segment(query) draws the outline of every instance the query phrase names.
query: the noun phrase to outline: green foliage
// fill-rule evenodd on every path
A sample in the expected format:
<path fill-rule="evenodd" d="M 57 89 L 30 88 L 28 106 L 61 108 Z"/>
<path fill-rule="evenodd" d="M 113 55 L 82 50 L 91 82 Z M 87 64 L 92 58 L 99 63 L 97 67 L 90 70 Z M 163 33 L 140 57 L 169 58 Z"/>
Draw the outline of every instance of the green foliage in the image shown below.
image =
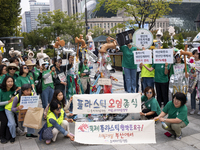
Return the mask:
<path fill-rule="evenodd" d="M 0 0 L 0 37 L 16 36 L 20 36 L 20 29 L 19 27 L 21 22 L 21 18 L 20 15 L 21 11 L 20 4 L 21 0 Z"/>
<path fill-rule="evenodd" d="M 183 37 L 181 33 L 180 33 L 178 38 L 178 42 L 177 43 L 176 48 L 180 49 L 184 49 L 183 41 L 184 43 L 183 38 Z"/>
<path fill-rule="evenodd" d="M 105 35 L 104 30 L 103 28 L 96 26 L 95 25 L 92 29 L 88 29 L 90 30 L 88 31 L 93 33 L 92 37 L 93 39 L 101 35 Z"/>
<path fill-rule="evenodd" d="M 170 4 L 179 3 L 183 1 L 181 0 L 137 0 L 98 0 L 98 4 L 97 5 L 96 10 L 99 10 L 101 6 L 105 4 L 105 9 L 107 12 L 110 11 L 114 13 L 117 13 L 117 11 L 124 11 L 127 16 L 132 17 L 133 17 L 135 21 L 130 21 L 129 24 L 131 25 L 138 24 L 139 29 L 140 28 L 144 28 L 144 25 L 147 21 L 149 24 L 149 30 L 151 30 L 154 26 L 157 18 L 160 18 L 166 15 L 173 10 L 169 7 Z"/>
<path fill-rule="evenodd" d="M 168 42 L 166 37 L 164 37 L 163 46 L 163 48 L 168 48 Z"/>

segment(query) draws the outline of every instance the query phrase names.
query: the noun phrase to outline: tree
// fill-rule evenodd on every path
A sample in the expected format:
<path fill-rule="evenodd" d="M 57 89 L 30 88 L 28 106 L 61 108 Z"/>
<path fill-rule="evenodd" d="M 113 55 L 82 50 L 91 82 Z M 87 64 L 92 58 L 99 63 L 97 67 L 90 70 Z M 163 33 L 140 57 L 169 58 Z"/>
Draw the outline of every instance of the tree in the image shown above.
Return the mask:
<path fill-rule="evenodd" d="M 110 11 L 115 13 L 118 11 L 124 11 L 126 15 L 126 16 L 135 18 L 134 19 L 134 21 L 132 20 L 129 21 L 129 24 L 133 26 L 134 24 L 138 24 L 139 29 L 140 28 L 144 28 L 145 23 L 149 22 L 149 30 L 151 30 L 154 26 L 157 18 L 160 18 L 165 15 L 166 15 L 173 10 L 169 7 L 170 4 L 179 3 L 183 1 L 181 0 L 98 0 L 99 3 L 97 5 L 96 10 L 99 10 L 101 6 L 105 4 L 105 9 L 107 12 Z"/>
<path fill-rule="evenodd" d="M 14 36 L 18 36 L 20 35 L 20 31 L 19 27 L 21 22 L 21 18 L 20 15 L 21 11 L 20 4 L 21 0 L 0 0 L 0 37 Z"/>
<path fill-rule="evenodd" d="M 92 29 L 88 29 L 90 30 L 88 31 L 93 33 L 92 38 L 93 36 L 93 39 L 101 35 L 105 34 L 104 31 L 104 29 L 100 27 L 96 26 L 95 25 Z"/>
<path fill-rule="evenodd" d="M 178 45 L 177 43 L 176 48 L 180 49 L 184 49 L 183 41 L 184 43 L 182 35 L 180 32 L 178 39 L 178 43 L 177 41 Z"/>
<path fill-rule="evenodd" d="M 168 44 L 167 37 L 164 37 L 163 44 L 163 48 L 168 48 Z"/>

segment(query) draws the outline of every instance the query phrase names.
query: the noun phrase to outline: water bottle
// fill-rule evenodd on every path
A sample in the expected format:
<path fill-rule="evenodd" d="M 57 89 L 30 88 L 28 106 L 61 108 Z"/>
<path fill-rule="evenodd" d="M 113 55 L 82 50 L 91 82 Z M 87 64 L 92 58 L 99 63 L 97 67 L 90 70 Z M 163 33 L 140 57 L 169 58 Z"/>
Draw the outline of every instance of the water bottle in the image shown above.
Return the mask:
<path fill-rule="evenodd" d="M 163 126 L 165 129 L 168 128 L 168 127 L 165 122 L 161 122 Z"/>

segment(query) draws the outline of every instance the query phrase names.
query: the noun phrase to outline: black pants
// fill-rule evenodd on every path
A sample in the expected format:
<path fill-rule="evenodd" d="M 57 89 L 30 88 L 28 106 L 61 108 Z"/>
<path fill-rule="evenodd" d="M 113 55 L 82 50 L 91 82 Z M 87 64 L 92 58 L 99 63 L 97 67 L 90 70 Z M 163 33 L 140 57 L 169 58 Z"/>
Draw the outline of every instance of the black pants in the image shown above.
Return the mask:
<path fill-rule="evenodd" d="M 158 116 L 156 112 L 152 115 L 145 116 L 146 118 L 151 119 Z M 142 111 L 143 113 L 147 113 L 151 111 L 150 109 L 143 109 Z"/>
<path fill-rule="evenodd" d="M 164 102 L 164 107 L 166 105 L 168 101 L 168 97 L 169 83 L 168 82 L 166 83 L 161 83 L 155 82 L 156 89 L 157 99 L 158 102 L 161 108 L 161 102 Z"/>
<path fill-rule="evenodd" d="M 8 121 L 7 117 L 5 113 L 5 111 L 0 111 L 0 119 L 1 123 L 0 132 L 0 137 L 6 139 L 6 140 L 10 140 L 11 139 L 11 135 L 9 129 L 7 125 Z"/>

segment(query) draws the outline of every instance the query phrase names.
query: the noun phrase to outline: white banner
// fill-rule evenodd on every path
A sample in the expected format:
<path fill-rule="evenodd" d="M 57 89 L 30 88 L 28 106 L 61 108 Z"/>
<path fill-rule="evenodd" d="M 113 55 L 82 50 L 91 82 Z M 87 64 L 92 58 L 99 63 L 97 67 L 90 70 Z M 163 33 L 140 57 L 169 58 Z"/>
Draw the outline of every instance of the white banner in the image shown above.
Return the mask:
<path fill-rule="evenodd" d="M 142 51 L 136 51 L 132 52 L 134 53 L 134 63 L 137 64 L 143 63 L 144 64 L 152 64 L 152 54 L 151 50 L 144 50 Z"/>
<path fill-rule="evenodd" d="M 173 64 L 173 49 L 155 49 L 157 50 L 153 50 L 153 55 L 154 63 L 157 64 L 162 64 L 168 62 L 166 63 Z"/>
<path fill-rule="evenodd" d="M 33 107 L 38 107 L 39 96 L 21 96 L 20 105 L 23 105 L 24 106 L 23 109 L 28 109 L 30 107 L 35 108 Z"/>
<path fill-rule="evenodd" d="M 175 64 L 177 65 L 173 65 L 174 72 L 175 76 L 177 74 L 183 74 L 184 72 L 185 65 L 183 64 Z"/>
<path fill-rule="evenodd" d="M 156 143 L 155 132 L 155 121 L 153 120 L 144 120 L 142 121 L 122 121 L 102 122 L 76 122 L 75 125 L 75 141 L 79 143 L 88 144 L 143 144 Z"/>
<path fill-rule="evenodd" d="M 111 79 L 103 78 L 99 78 L 98 80 L 98 84 L 101 85 L 113 85 L 111 83 Z"/>
<path fill-rule="evenodd" d="M 98 114 L 109 113 L 113 114 L 120 113 L 137 113 L 141 112 L 141 95 L 138 93 L 130 93 L 126 94 L 92 94 L 74 95 L 73 98 L 73 113 L 76 114 Z"/>

